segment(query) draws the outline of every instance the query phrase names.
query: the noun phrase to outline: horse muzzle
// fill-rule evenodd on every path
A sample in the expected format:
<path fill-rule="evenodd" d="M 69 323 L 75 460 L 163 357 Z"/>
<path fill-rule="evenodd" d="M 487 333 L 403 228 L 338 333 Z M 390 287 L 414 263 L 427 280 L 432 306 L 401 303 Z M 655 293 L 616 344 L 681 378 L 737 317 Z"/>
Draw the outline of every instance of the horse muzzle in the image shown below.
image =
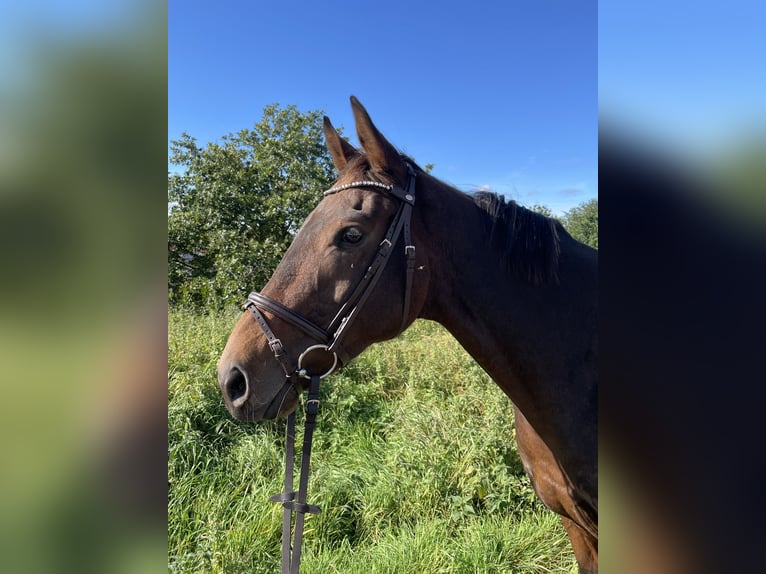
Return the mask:
<path fill-rule="evenodd" d="M 273 419 L 279 416 L 287 416 L 294 410 L 297 404 L 301 390 L 300 386 L 296 386 L 295 381 L 278 376 L 280 381 L 277 385 L 269 385 L 263 382 L 251 380 L 246 371 L 233 363 L 232 365 L 219 365 L 218 380 L 226 407 L 232 417 L 242 421 L 255 422 L 266 419 Z"/>

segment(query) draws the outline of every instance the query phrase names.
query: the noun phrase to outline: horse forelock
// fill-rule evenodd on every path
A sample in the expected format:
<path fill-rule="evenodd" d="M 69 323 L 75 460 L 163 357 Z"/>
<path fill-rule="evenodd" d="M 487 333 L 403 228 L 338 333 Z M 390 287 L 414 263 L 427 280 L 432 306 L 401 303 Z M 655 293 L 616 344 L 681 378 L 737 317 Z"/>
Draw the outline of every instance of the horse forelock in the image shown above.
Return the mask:
<path fill-rule="evenodd" d="M 518 277 L 534 285 L 539 285 L 557 282 L 560 250 L 557 222 L 553 219 L 523 207 L 511 200 L 506 202 L 505 198 L 494 193 L 481 191 L 472 195 L 473 202 L 480 208 L 486 219 L 486 233 L 490 246 L 500 254 L 506 266 Z"/>

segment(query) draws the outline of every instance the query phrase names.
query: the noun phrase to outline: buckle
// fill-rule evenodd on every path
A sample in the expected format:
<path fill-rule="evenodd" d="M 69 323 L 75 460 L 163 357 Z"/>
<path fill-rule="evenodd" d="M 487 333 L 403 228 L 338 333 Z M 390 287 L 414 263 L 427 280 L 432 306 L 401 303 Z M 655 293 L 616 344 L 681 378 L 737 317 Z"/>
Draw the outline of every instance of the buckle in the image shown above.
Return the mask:
<path fill-rule="evenodd" d="M 273 352 L 277 358 L 284 354 L 284 348 L 280 339 L 276 338 L 268 343 Z"/>
<path fill-rule="evenodd" d="M 416 249 L 414 245 L 406 245 L 405 248 L 405 252 L 406 256 L 411 257 L 415 256 Z"/>
<path fill-rule="evenodd" d="M 310 399 L 306 401 L 305 406 L 306 414 L 311 415 L 316 415 L 318 412 L 320 404 L 320 399 Z"/>

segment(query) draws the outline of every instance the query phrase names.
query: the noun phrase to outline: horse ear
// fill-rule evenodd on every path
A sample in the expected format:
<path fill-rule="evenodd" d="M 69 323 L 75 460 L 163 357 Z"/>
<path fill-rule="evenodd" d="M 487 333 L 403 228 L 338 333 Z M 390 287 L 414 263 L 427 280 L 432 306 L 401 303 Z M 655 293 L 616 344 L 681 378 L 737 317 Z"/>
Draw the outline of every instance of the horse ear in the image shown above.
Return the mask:
<path fill-rule="evenodd" d="M 327 147 L 332 157 L 336 169 L 340 172 L 353 157 L 360 155 L 357 149 L 340 136 L 336 129 L 332 125 L 328 117 L 324 115 L 323 128 Z"/>
<path fill-rule="evenodd" d="M 407 178 L 407 169 L 399 153 L 382 135 L 372 122 L 368 113 L 355 96 L 350 96 L 351 103 L 356 125 L 358 139 L 369 160 L 373 170 L 389 174 L 399 183 L 404 183 Z"/>

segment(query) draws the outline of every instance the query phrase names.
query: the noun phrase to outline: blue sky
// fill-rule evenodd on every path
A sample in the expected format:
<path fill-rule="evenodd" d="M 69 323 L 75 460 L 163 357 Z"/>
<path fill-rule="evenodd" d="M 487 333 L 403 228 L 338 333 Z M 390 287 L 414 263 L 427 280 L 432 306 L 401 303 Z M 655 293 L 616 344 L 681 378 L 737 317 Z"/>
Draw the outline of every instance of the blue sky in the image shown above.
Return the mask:
<path fill-rule="evenodd" d="M 523 204 L 544 203 L 558 213 L 597 196 L 597 2 L 565 2 L 538 0 L 445 3 L 310 1 L 265 2 L 224 0 L 217 2 L 170 0 L 168 47 L 169 140 L 185 131 L 205 143 L 233 131 L 253 126 L 267 103 L 295 104 L 302 110 L 321 109 L 356 142 L 348 96 L 356 95 L 391 142 L 422 164 L 435 163 L 434 175 L 464 190 L 489 188 Z"/>
<path fill-rule="evenodd" d="M 599 3 L 599 40 L 598 63 L 599 105 L 606 119 L 616 119 L 623 130 L 659 146 L 690 157 L 716 155 L 742 138 L 766 132 L 766 3 L 759 0 L 730 0 L 726 2 L 646 0 L 639 3 L 605 0 Z"/>

